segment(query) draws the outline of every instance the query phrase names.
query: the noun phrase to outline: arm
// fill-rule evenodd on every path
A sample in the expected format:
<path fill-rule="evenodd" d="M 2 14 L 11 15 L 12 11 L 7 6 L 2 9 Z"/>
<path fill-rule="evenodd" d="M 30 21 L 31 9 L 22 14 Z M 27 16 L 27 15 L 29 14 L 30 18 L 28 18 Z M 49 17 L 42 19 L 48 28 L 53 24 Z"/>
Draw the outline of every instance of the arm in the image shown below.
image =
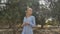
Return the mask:
<path fill-rule="evenodd" d="M 35 21 L 35 17 L 33 15 L 32 20 L 33 21 L 29 24 L 33 27 L 37 26 L 36 25 Z"/>
<path fill-rule="evenodd" d="M 22 27 L 30 24 L 28 23 L 30 22 L 26 22 L 24 21 L 26 20 L 24 16 Z"/>

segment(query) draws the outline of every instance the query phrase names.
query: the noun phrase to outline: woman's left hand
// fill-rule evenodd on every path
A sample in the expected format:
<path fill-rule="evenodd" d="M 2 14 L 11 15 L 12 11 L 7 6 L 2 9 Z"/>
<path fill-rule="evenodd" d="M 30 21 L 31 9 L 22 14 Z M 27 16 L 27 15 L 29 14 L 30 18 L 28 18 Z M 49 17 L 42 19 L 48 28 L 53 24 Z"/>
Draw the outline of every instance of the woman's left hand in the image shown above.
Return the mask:
<path fill-rule="evenodd" d="M 26 22 L 28 23 L 24 23 L 27 25 L 29 25 L 29 22 Z"/>

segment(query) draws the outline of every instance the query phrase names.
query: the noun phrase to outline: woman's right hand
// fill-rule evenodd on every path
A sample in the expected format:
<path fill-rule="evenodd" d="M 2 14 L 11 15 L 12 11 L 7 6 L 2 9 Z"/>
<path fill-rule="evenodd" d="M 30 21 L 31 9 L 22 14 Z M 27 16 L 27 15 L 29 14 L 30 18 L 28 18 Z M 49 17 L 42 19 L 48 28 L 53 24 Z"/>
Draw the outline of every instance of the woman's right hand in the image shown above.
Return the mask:
<path fill-rule="evenodd" d="M 30 24 L 29 23 L 28 21 L 27 23 L 23 23 L 22 26 L 22 27 Z"/>
<path fill-rule="evenodd" d="M 25 24 L 24 22 L 22 25 L 22 28 Z"/>

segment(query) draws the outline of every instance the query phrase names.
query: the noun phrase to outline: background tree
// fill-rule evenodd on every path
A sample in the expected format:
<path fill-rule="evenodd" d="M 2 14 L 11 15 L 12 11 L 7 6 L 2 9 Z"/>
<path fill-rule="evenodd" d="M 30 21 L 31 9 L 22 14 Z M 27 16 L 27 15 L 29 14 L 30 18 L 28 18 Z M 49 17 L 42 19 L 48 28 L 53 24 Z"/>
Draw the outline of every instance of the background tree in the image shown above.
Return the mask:
<path fill-rule="evenodd" d="M 46 18 L 50 18 L 51 17 L 56 18 L 56 20 L 60 23 L 59 19 L 60 21 L 60 9 L 59 11 L 60 7 L 60 0 L 55 1 L 57 0 L 43 0 L 43 3 L 42 0 L 9 0 L 5 3 L 2 3 L 0 2 L 0 26 L 4 25 L 2 26 L 9 25 L 8 29 L 9 28 L 13 28 L 15 31 L 17 28 L 16 25 L 18 24 L 22 24 L 23 20 L 23 18 L 25 15 L 25 11 L 27 7 L 28 6 L 32 8 L 33 10 L 33 14 L 36 18 L 36 22 L 37 24 L 41 24 L 41 22 L 44 26 L 45 22 L 44 24 L 45 20 L 44 20 Z M 4 4 L 3 7 L 1 4 Z M 43 19 L 42 18 L 44 17 L 44 19 Z M 15 27 L 16 29 L 14 29 Z M 0 0 L 1 1 L 3 0 Z M 41 4 L 41 2 L 42 2 L 42 3 Z M 45 2 L 45 3 L 44 4 L 44 2 Z M 42 16 L 41 17 L 41 15 L 42 15 Z M 42 27 L 43 27 L 43 26 L 42 25 Z"/>

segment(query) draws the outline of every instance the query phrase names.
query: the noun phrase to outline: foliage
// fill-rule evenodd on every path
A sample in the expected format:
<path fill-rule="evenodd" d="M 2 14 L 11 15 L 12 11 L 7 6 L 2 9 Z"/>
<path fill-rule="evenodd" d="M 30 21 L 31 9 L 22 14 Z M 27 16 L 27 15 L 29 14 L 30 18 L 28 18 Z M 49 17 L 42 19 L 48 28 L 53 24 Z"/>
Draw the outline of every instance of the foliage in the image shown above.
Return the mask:
<path fill-rule="evenodd" d="M 33 10 L 33 14 L 36 18 L 36 20 L 37 24 L 41 24 L 40 20 L 41 22 L 42 19 L 40 18 L 44 17 L 47 18 L 52 17 L 57 19 L 57 21 L 60 20 L 59 16 L 60 18 L 59 14 L 60 16 L 60 9 L 59 11 L 60 7 L 60 0 L 57 1 L 59 2 L 54 2 L 50 0 L 51 3 L 50 8 L 53 10 L 49 11 L 49 10 L 44 8 L 40 9 L 39 0 L 9 0 L 9 2 L 5 5 L 8 7 L 4 7 L 7 9 L 2 8 L 4 9 L 1 11 L 0 12 L 0 23 L 3 24 L 3 23 L 6 24 L 10 24 L 8 25 L 12 24 L 16 24 L 15 25 L 23 22 L 23 18 L 25 15 L 25 11 L 27 7 L 28 6 L 32 8 Z M 52 7 L 53 7 L 53 8 L 52 9 Z M 42 15 L 42 16 L 41 17 L 41 15 Z M 42 22 L 43 22 L 43 21 L 42 20 Z"/>

